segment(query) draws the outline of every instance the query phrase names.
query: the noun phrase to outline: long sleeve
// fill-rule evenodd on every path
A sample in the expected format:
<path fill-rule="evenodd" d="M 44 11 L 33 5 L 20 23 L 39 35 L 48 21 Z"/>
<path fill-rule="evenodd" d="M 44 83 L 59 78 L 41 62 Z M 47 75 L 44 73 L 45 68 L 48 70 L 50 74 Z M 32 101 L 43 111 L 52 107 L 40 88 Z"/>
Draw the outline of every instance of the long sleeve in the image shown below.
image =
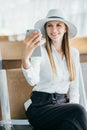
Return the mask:
<path fill-rule="evenodd" d="M 81 68 L 81 64 L 80 66 L 79 73 L 79 86 L 80 100 L 79 102 L 82 106 L 83 104 L 83 106 L 87 111 L 87 99 L 84 85 L 82 72 Z"/>
<path fill-rule="evenodd" d="M 30 68 L 28 69 L 24 69 L 22 66 L 22 71 L 28 83 L 32 86 L 36 85 L 39 81 L 40 77 L 39 75 L 40 71 L 40 67 L 41 57 L 34 57 L 32 58 L 31 59 L 30 64 Z"/>
<path fill-rule="evenodd" d="M 74 60 L 74 61 L 76 69 L 76 73 L 75 78 L 70 84 L 69 94 L 70 98 L 70 103 L 79 103 L 79 96 L 80 98 L 79 89 L 79 78 L 80 66 L 79 53 L 77 50 L 74 50 L 74 56 L 73 54 Z"/>
<path fill-rule="evenodd" d="M 76 76 L 75 80 L 71 82 L 70 87 L 69 96 L 70 94 L 70 103 L 77 103 L 81 104 L 87 111 L 87 100 L 85 90 L 83 79 L 82 71 L 80 61 L 79 52 L 77 51 L 75 55 L 75 60 L 76 72 Z"/>

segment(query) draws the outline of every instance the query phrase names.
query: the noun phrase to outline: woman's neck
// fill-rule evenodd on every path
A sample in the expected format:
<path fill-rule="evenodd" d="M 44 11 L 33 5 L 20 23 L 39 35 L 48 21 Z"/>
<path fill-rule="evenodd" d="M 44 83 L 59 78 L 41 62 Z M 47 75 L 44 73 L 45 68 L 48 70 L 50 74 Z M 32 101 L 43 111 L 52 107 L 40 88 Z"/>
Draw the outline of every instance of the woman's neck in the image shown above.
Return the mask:
<path fill-rule="evenodd" d="M 57 51 L 61 56 L 62 60 L 64 56 L 64 53 L 62 47 L 62 41 L 60 40 L 58 41 L 53 41 L 53 44 Z"/>
<path fill-rule="evenodd" d="M 53 44 L 56 49 L 59 53 L 63 52 L 62 47 L 62 41 L 60 40 L 58 41 L 53 41 Z"/>

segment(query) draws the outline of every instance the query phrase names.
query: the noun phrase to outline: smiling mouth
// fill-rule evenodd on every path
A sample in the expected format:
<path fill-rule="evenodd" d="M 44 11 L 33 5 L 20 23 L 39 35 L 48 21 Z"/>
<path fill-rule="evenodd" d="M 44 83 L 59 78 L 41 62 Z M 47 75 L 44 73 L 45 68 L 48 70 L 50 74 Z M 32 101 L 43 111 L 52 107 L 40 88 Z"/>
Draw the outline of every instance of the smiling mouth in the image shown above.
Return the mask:
<path fill-rule="evenodd" d="M 57 34 L 51 34 L 52 37 L 57 37 L 59 35 Z"/>

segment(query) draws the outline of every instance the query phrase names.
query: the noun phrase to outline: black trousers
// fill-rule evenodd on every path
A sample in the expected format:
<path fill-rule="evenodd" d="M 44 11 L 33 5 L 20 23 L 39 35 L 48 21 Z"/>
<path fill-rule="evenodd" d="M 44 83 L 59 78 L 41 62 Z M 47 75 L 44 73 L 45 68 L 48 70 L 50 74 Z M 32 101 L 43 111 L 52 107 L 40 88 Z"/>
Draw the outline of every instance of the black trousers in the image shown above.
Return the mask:
<path fill-rule="evenodd" d="M 34 130 L 87 130 L 87 113 L 83 107 L 81 105 L 77 104 L 69 104 L 68 101 L 69 101 L 66 95 L 67 94 L 61 94 L 55 93 L 51 94 L 43 92 L 38 92 L 34 91 L 31 96 L 32 103 L 29 107 L 26 112 L 27 117 L 32 126 L 36 129 Z"/>

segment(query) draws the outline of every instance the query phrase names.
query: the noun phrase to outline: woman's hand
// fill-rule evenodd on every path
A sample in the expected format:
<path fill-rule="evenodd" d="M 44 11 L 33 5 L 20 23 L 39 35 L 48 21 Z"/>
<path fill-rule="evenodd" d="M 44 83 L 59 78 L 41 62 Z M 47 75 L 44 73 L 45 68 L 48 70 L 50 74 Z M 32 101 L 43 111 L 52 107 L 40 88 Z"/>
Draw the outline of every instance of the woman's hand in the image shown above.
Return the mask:
<path fill-rule="evenodd" d="M 42 36 L 41 32 L 35 32 L 33 33 L 24 39 L 23 48 L 22 62 L 23 67 L 26 69 L 30 67 L 29 64 L 29 59 L 31 56 L 36 47 L 38 47 L 40 45 L 40 41 L 42 37 Z"/>

